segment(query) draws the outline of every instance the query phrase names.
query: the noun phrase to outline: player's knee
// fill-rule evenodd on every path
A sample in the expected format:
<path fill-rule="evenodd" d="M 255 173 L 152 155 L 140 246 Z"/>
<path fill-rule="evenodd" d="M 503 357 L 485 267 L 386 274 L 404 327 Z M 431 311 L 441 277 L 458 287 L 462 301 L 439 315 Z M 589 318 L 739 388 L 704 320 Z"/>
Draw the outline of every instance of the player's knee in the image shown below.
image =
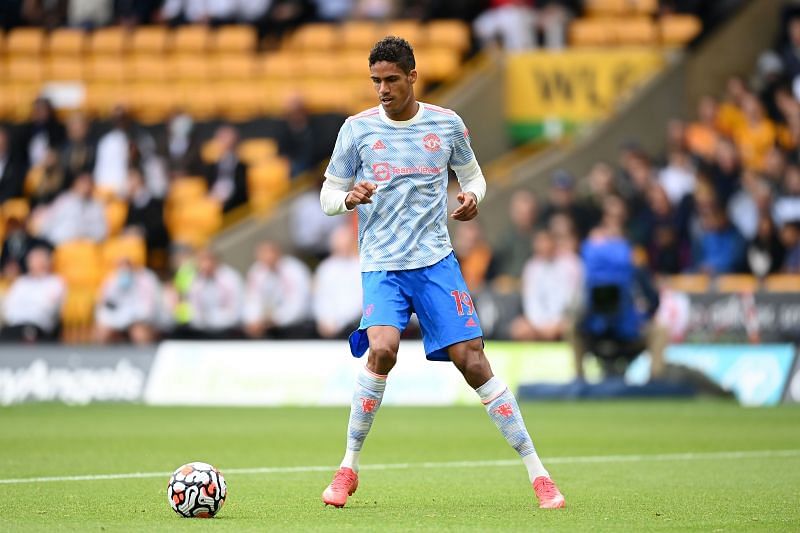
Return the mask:
<path fill-rule="evenodd" d="M 372 365 L 372 370 L 385 375 L 396 363 L 398 347 L 390 343 L 379 343 L 371 343 L 370 347 L 369 360 Z"/>
<path fill-rule="evenodd" d="M 455 353 L 451 354 L 451 357 L 468 382 L 475 382 L 488 380 L 492 376 L 491 368 L 484 354 L 482 340 L 479 338 L 462 343 L 456 347 Z"/>

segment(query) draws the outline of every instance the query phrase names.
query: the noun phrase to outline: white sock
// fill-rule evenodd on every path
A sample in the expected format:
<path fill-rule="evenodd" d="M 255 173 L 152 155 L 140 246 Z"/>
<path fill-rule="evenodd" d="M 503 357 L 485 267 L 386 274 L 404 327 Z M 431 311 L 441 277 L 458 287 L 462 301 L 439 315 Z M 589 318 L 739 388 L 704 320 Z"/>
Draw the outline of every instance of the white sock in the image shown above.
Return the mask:
<path fill-rule="evenodd" d="M 387 376 L 376 374 L 363 367 L 357 377 L 352 400 L 350 416 L 348 427 L 348 435 L 345 455 L 340 467 L 346 467 L 358 472 L 358 461 L 363 444 L 370 430 L 376 414 L 380 406 L 386 385 Z"/>
<path fill-rule="evenodd" d="M 339 467 L 344 467 L 349 468 L 357 472 L 359 469 L 359 465 L 360 451 L 355 451 L 347 449 L 345 453 L 344 457 Z"/>

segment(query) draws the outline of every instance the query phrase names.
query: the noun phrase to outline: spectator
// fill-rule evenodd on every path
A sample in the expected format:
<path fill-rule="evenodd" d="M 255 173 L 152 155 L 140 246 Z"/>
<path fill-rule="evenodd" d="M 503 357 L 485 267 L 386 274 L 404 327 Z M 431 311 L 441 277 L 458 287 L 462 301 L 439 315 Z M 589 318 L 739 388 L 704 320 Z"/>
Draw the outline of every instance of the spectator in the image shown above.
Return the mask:
<path fill-rule="evenodd" d="M 773 216 L 777 225 L 781 226 L 787 222 L 800 220 L 800 166 L 793 164 L 788 167 L 784 176 L 780 192 L 773 208 Z"/>
<path fill-rule="evenodd" d="M 781 230 L 780 235 L 781 241 L 786 251 L 782 270 L 787 273 L 800 274 L 800 220 L 796 220 L 785 223 Z"/>
<path fill-rule="evenodd" d="M 741 174 L 741 168 L 738 153 L 733 142 L 726 138 L 722 138 L 718 141 L 714 161 L 706 171 L 707 176 L 708 175 L 716 195 L 722 205 L 726 205 L 738 188 Z"/>
<path fill-rule="evenodd" d="M 624 175 L 628 181 L 624 185 L 623 189 L 627 205 L 627 233 L 634 244 L 641 245 L 647 242 L 650 219 L 648 207 L 648 193 L 652 185 L 656 180 L 655 172 L 649 156 L 640 150 L 636 150 L 631 154 L 624 157 L 623 164 Z"/>
<path fill-rule="evenodd" d="M 558 213 L 551 217 L 547 228 L 556 243 L 556 249 L 559 256 L 572 257 L 579 261 L 577 254 L 579 247 L 579 243 L 574 222 L 570 216 L 564 213 Z"/>
<path fill-rule="evenodd" d="M 156 340 L 156 326 L 159 322 L 161 298 L 159 281 L 153 272 L 141 266 L 133 265 L 129 258 L 120 261 L 116 268 L 107 278 L 102 285 L 101 294 L 95 314 L 96 327 L 95 334 L 97 341 L 104 344 L 127 339 L 135 345 L 148 345 Z"/>
<path fill-rule="evenodd" d="M 315 5 L 316 16 L 319 21 L 324 22 L 340 22 L 349 19 L 355 7 L 355 0 L 312 0 Z"/>
<path fill-rule="evenodd" d="M 362 310 L 362 293 L 360 264 L 353 229 L 346 225 L 340 225 L 331 235 L 330 243 L 331 255 L 319 264 L 314 275 L 314 290 L 312 308 L 318 334 L 324 338 L 345 338 L 349 333 L 358 328 Z"/>
<path fill-rule="evenodd" d="M 67 7 L 70 0 L 26 0 L 22 2 L 22 17 L 31 25 L 38 26 L 42 26 L 47 29 L 53 29 L 63 25 L 66 21 Z"/>
<path fill-rule="evenodd" d="M 204 24 L 209 22 L 210 18 L 207 2 L 194 0 L 165 0 L 159 16 L 171 25 L 190 24 Z"/>
<path fill-rule="evenodd" d="M 557 170 L 552 177 L 547 201 L 539 216 L 539 225 L 546 226 L 549 220 L 555 213 L 562 212 L 568 214 L 574 221 L 580 235 L 584 235 L 589 231 L 591 224 L 591 214 L 586 212 L 583 207 L 576 203 L 575 192 L 575 179 L 570 173 L 564 170 Z"/>
<path fill-rule="evenodd" d="M 747 261 L 750 272 L 760 278 L 772 273 L 778 273 L 783 265 L 785 252 L 783 248 L 775 225 L 770 215 L 765 213 L 761 213 L 758 222 L 757 232 L 754 238 L 749 244 L 747 251 Z"/>
<path fill-rule="evenodd" d="M 476 221 L 472 220 L 458 224 L 453 242 L 453 247 L 468 289 L 474 293 L 478 292 L 482 289 L 487 277 L 492 258 L 492 251 L 482 232 L 480 225 Z"/>
<path fill-rule="evenodd" d="M 281 338 L 304 337 L 314 330 L 310 322 L 311 274 L 307 266 L 296 258 L 284 254 L 279 246 L 273 242 L 267 241 L 259 245 L 256 254 L 256 261 L 249 270 L 247 276 L 247 292 L 244 310 L 245 332 L 250 338 L 259 338 L 266 336 Z"/>
<path fill-rule="evenodd" d="M 658 179 L 673 206 L 679 205 L 687 195 L 691 194 L 694 190 L 696 182 L 696 170 L 692 164 L 688 153 L 680 149 L 672 149 L 668 156 L 668 164 L 659 172 Z"/>
<path fill-rule="evenodd" d="M 652 227 L 646 245 L 650 268 L 655 272 L 675 274 L 681 272 L 688 264 L 689 247 L 686 238 L 686 222 L 683 213 L 683 205 L 679 208 L 671 204 L 662 186 L 657 183 L 653 183 L 648 194 L 649 208 L 652 215 Z"/>
<path fill-rule="evenodd" d="M 48 148 L 44 159 L 41 164 L 34 167 L 29 171 L 27 181 L 32 184 L 31 190 L 28 196 L 32 206 L 44 205 L 48 205 L 61 193 L 65 190 L 65 179 L 63 167 L 59 164 L 58 155 L 53 149 Z"/>
<path fill-rule="evenodd" d="M 609 196 L 617 194 L 616 179 L 614 170 L 607 162 L 597 162 L 592 167 L 586 179 L 589 189 L 587 193 L 581 201 L 581 206 L 587 219 L 589 227 L 594 227 L 600 223 L 602 216 L 602 207 L 605 201 Z"/>
<path fill-rule="evenodd" d="M 131 163 L 131 140 L 130 135 L 131 125 L 127 113 L 123 107 L 118 106 L 114 109 L 111 119 L 112 129 L 100 138 L 97 147 L 94 173 L 96 184 L 101 191 L 112 193 L 123 198 L 126 191 L 128 169 Z"/>
<path fill-rule="evenodd" d="M 607 374 L 622 374 L 630 361 L 646 349 L 651 357 L 651 377 L 658 378 L 664 374 L 664 352 L 668 338 L 668 332 L 653 320 L 659 306 L 659 297 L 647 274 L 635 266 L 632 259 L 632 248 L 623 235 L 625 220 L 625 204 L 621 198 L 611 198 L 606 202 L 602 224 L 593 231 L 582 247 L 581 255 L 584 261 L 585 282 L 584 287 L 584 308 L 570 334 L 570 341 L 573 349 L 577 376 L 581 381 L 584 377 L 584 356 L 588 351 L 598 357 Z"/>
<path fill-rule="evenodd" d="M 770 149 L 778 141 L 778 132 L 774 123 L 765 116 L 762 104 L 754 95 L 749 94 L 742 100 L 742 108 L 744 116 L 744 121 L 735 131 L 733 137 L 739 150 L 744 167 L 750 169 L 758 171 L 764 171 L 766 155 Z"/>
<path fill-rule="evenodd" d="M 772 194 L 771 189 L 767 182 L 751 171 L 744 171 L 742 178 L 742 187 L 730 200 L 727 211 L 729 218 L 740 234 L 748 241 L 752 240 L 757 235 L 760 213 L 768 213 L 772 204 Z"/>
<path fill-rule="evenodd" d="M 311 125 L 310 118 L 301 97 L 293 94 L 288 100 L 285 106 L 284 116 L 280 125 L 281 129 L 277 136 L 280 153 L 289 158 L 291 178 L 294 178 L 303 173 L 312 169 L 319 159 L 317 143 L 315 134 Z"/>
<path fill-rule="evenodd" d="M 95 163 L 96 145 L 89 139 L 89 123 L 84 114 L 76 113 L 67 119 L 66 130 L 67 138 L 60 154 L 60 165 L 63 169 L 65 174 L 65 185 L 68 189 L 77 175 L 83 172 L 93 171 Z"/>
<path fill-rule="evenodd" d="M 286 34 L 292 31 L 305 21 L 309 19 L 312 14 L 313 6 L 309 0 L 273 0 L 266 14 L 258 25 L 259 31 L 259 39 L 267 37 L 269 41 L 268 46 L 270 48 L 276 47 L 281 41 Z"/>
<path fill-rule="evenodd" d="M 214 136 L 214 141 L 218 146 L 221 152 L 219 160 L 206 168 L 206 177 L 209 183 L 209 195 L 221 203 L 223 207 L 223 211 L 226 212 L 247 202 L 246 166 L 239 160 L 236 150 L 238 143 L 238 134 L 234 126 L 226 125 L 218 128 Z"/>
<path fill-rule="evenodd" d="M 72 186 L 68 191 L 63 193 L 48 207 L 41 211 L 39 225 L 40 235 L 54 245 L 58 245 L 64 242 L 77 239 L 90 239 L 98 242 L 103 240 L 107 234 L 106 218 L 103 206 L 93 198 L 93 183 L 91 174 L 83 173 L 76 178 Z"/>
<path fill-rule="evenodd" d="M 745 123 L 745 118 L 742 110 L 744 100 L 749 96 L 751 96 L 744 79 L 738 76 L 733 76 L 727 80 L 725 98 L 720 104 L 718 108 L 717 119 L 717 126 L 722 134 L 729 137 L 733 137 L 736 133 Z"/>
<path fill-rule="evenodd" d="M 67 14 L 67 22 L 71 26 L 91 29 L 108 25 L 111 21 L 113 16 L 114 0 L 72 0 L 68 1 Z"/>
<path fill-rule="evenodd" d="M 23 162 L 12 153 L 8 131 L 4 127 L 0 126 L 0 204 L 9 199 L 22 196 L 25 177 L 25 171 Z"/>
<path fill-rule="evenodd" d="M 33 342 L 41 340 L 55 340 L 59 323 L 59 315 L 65 292 L 65 286 L 60 277 L 51 273 L 50 253 L 48 249 L 39 247 L 30 251 L 27 257 L 27 274 L 22 275 L 13 282 L 3 302 L 5 326 L 0 334 L 3 340 Z"/>
<path fill-rule="evenodd" d="M 387 20 L 391 18 L 395 15 L 395 4 L 394 0 L 356 0 L 356 4 L 354 13 L 357 18 L 379 21 Z"/>
<path fill-rule="evenodd" d="M 499 244 L 494 251 L 494 262 L 492 269 L 494 275 L 505 275 L 515 278 L 520 278 L 524 267 L 532 252 L 531 243 L 533 238 L 537 215 L 537 203 L 535 195 L 528 190 L 521 189 L 513 193 L 511 199 L 509 207 L 509 214 L 511 225 L 503 234 Z"/>
<path fill-rule="evenodd" d="M 793 79 L 800 75 L 800 16 L 794 16 L 789 19 L 787 28 L 788 32 L 789 41 L 784 47 L 782 51 L 782 57 L 784 70 L 785 74 L 789 79 Z"/>
<path fill-rule="evenodd" d="M 717 101 L 712 97 L 707 95 L 700 99 L 698 106 L 698 120 L 689 124 L 686 129 L 685 134 L 686 145 L 689 151 L 696 157 L 708 162 L 713 160 L 717 150 L 717 146 L 720 136 L 717 127 Z"/>
<path fill-rule="evenodd" d="M 142 24 L 148 24 L 155 21 L 164 1 L 165 0 L 114 0 L 114 15 L 121 25 L 128 27 L 132 27 Z"/>
<path fill-rule="evenodd" d="M 193 119 L 186 112 L 179 112 L 172 116 L 167 123 L 165 135 L 160 143 L 159 152 L 166 162 L 167 170 L 172 178 L 189 175 L 196 175 L 202 173 L 202 164 L 200 156 L 200 144 L 197 138 Z"/>
<path fill-rule="evenodd" d="M 700 230 L 693 244 L 693 255 L 695 269 L 712 275 L 728 273 L 740 272 L 744 265 L 746 243 L 741 235 L 729 221 L 724 211 L 715 204 L 699 207 Z"/>
<path fill-rule="evenodd" d="M 209 249 L 203 249 L 197 255 L 197 269 L 188 283 L 186 299 L 187 306 L 186 313 L 187 324 L 176 329 L 173 336 L 177 338 L 198 339 L 224 339 L 236 336 L 241 325 L 242 310 L 244 303 L 244 286 L 240 274 L 230 266 L 220 263 L 215 253 Z"/>
<path fill-rule="evenodd" d="M 299 195 L 292 201 L 290 216 L 290 228 L 293 246 L 301 253 L 316 259 L 321 259 L 328 255 L 330 237 L 332 233 L 343 222 L 337 218 L 325 215 L 320 206 L 320 192 L 323 180 L 318 180 L 317 186 Z"/>
<path fill-rule="evenodd" d="M 474 31 L 484 48 L 498 43 L 507 50 L 512 51 L 530 50 L 536 47 L 535 35 L 534 31 L 537 19 L 532 0 L 491 0 L 489 8 L 479 15 L 475 20 L 473 24 Z"/>
<path fill-rule="evenodd" d="M 146 187 L 142 173 L 138 168 L 132 167 L 128 173 L 128 208 L 124 228 L 135 231 L 145 239 L 148 251 L 167 249 L 168 237 L 163 215 L 163 202 L 159 199 L 154 197 Z"/>
<path fill-rule="evenodd" d="M 568 264 L 569 259 L 564 256 L 559 256 L 552 235 L 546 230 L 539 230 L 535 235 L 533 244 L 534 256 L 526 263 L 522 278 L 522 297 L 523 315 L 516 318 L 511 324 L 510 333 L 512 339 L 533 341 L 537 340 L 552 341 L 562 338 L 570 321 L 570 314 L 574 311 L 580 295 L 582 279 L 580 269 L 575 269 L 573 264 Z"/>
<path fill-rule="evenodd" d="M 46 242 L 31 236 L 28 232 L 23 221 L 14 217 L 7 219 L 6 228 L 6 236 L 3 242 L 0 254 L 0 277 L 4 277 L 8 279 L 14 279 L 20 274 L 27 274 L 27 258 L 30 252 L 36 248 L 45 248 L 48 246 Z"/>
<path fill-rule="evenodd" d="M 31 120 L 23 126 L 20 135 L 24 149 L 24 157 L 28 167 L 43 164 L 48 149 L 59 150 L 66 137 L 65 129 L 56 116 L 52 103 L 45 98 L 38 98 L 34 101 Z"/>

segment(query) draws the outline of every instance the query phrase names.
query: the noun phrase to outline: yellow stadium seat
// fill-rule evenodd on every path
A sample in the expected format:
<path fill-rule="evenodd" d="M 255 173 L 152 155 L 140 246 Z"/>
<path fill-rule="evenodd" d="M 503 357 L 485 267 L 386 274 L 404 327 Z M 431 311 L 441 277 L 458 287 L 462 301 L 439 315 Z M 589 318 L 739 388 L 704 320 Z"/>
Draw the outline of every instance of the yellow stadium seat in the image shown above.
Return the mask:
<path fill-rule="evenodd" d="M 89 62 L 86 74 L 86 78 L 93 82 L 101 82 L 117 84 L 121 84 L 127 81 L 132 74 L 125 63 L 118 58 L 101 56 L 96 58 Z"/>
<path fill-rule="evenodd" d="M 12 198 L 5 201 L 0 208 L 0 212 L 2 215 L 2 219 L 4 222 L 11 218 L 15 218 L 22 221 L 26 220 L 30 212 L 30 206 L 29 201 L 25 198 Z"/>
<path fill-rule="evenodd" d="M 32 56 L 41 54 L 44 50 L 45 44 L 45 36 L 44 32 L 41 28 L 27 27 L 21 27 L 10 30 L 6 42 L 6 51 L 9 56 Z"/>
<path fill-rule="evenodd" d="M 54 29 L 50 35 L 48 43 L 48 50 L 51 57 L 75 56 L 79 56 L 83 54 L 86 48 L 86 34 L 81 30 L 64 28 Z"/>
<path fill-rule="evenodd" d="M 97 290 L 93 287 L 68 286 L 64 301 L 61 310 L 61 321 L 62 325 L 61 338 L 63 342 L 70 344 L 86 343 L 90 341 L 92 334 L 92 328 L 97 294 Z"/>
<path fill-rule="evenodd" d="M 613 44 L 616 38 L 616 29 L 612 19 L 598 18 L 581 18 L 573 21 L 568 28 L 570 46 L 583 47 L 602 46 Z"/>
<path fill-rule="evenodd" d="M 250 81 L 258 74 L 258 63 L 256 57 L 250 54 L 227 54 L 214 57 L 214 61 L 213 74 L 215 78 L 226 81 L 233 81 L 237 80 L 244 81 Z"/>
<path fill-rule="evenodd" d="M 262 211 L 272 206 L 290 189 L 290 169 L 288 161 L 283 158 L 275 158 L 267 162 L 254 166 L 249 167 L 247 175 L 249 204 L 254 211 Z"/>
<path fill-rule="evenodd" d="M 327 23 L 311 23 L 300 26 L 288 40 L 286 47 L 290 49 L 301 51 L 329 51 L 337 48 L 340 44 L 340 36 L 339 29 L 336 25 Z"/>
<path fill-rule="evenodd" d="M 145 266 L 147 261 L 147 254 L 146 243 L 143 237 L 133 234 L 125 234 L 107 240 L 102 246 L 102 263 L 103 271 L 107 273 L 114 269 L 119 262 L 123 260 L 128 260 L 132 265 L 139 266 Z"/>
<path fill-rule="evenodd" d="M 53 260 L 54 271 L 62 276 L 68 286 L 76 286 L 92 288 L 96 288 L 101 278 L 99 246 L 92 241 L 84 240 L 77 240 L 64 243 L 56 247 Z"/>
<path fill-rule="evenodd" d="M 220 114 L 226 118 L 233 121 L 240 121 L 253 119 L 263 115 L 265 97 L 259 84 L 247 83 L 227 83 L 218 85 L 219 96 L 218 101 L 218 109 Z"/>
<path fill-rule="evenodd" d="M 195 24 L 193 25 L 187 25 L 178 27 L 174 32 L 171 47 L 172 53 L 185 54 L 203 54 L 209 47 L 211 37 L 211 33 L 207 25 Z"/>
<path fill-rule="evenodd" d="M 119 200 L 112 200 L 105 204 L 105 213 L 108 230 L 108 234 L 111 236 L 115 236 L 120 233 L 124 226 L 128 211 L 128 205 L 125 201 Z"/>
<path fill-rule="evenodd" d="M 237 149 L 237 154 L 241 161 L 249 166 L 272 160 L 278 153 L 278 144 L 276 140 L 272 138 L 252 138 L 241 141 Z"/>
<path fill-rule="evenodd" d="M 301 55 L 298 59 L 300 63 L 300 72 L 303 77 L 316 79 L 323 78 L 329 78 L 331 81 L 337 79 L 341 73 L 341 67 L 338 61 L 331 61 L 331 58 L 327 55 L 316 52 L 312 52 Z"/>
<path fill-rule="evenodd" d="M 17 83 L 6 88 L 5 95 L 9 102 L 10 106 L 7 110 L 7 115 L 10 120 L 18 122 L 28 120 L 30 117 L 34 100 L 39 94 L 41 87 L 39 83 L 23 82 L 25 83 Z"/>
<path fill-rule="evenodd" d="M 368 56 L 361 52 L 343 52 L 337 56 L 336 63 L 340 70 L 343 76 L 354 77 L 359 76 L 363 78 L 364 83 L 369 83 L 369 76 L 370 74 L 368 60 Z"/>
<path fill-rule="evenodd" d="M 422 49 L 426 44 L 426 32 L 418 20 L 406 19 L 404 20 L 397 20 L 391 21 L 384 26 L 383 31 L 384 35 L 391 35 L 401 37 L 407 40 L 415 50 Z"/>
<path fill-rule="evenodd" d="M 44 80 L 45 74 L 45 64 L 37 57 L 25 57 L 15 56 L 7 63 L 7 76 L 16 83 L 23 84 L 39 84 Z"/>
<path fill-rule="evenodd" d="M 121 105 L 130 106 L 133 99 L 131 96 L 132 91 L 131 86 L 111 83 L 102 82 L 98 83 L 92 83 L 87 86 L 86 99 L 83 107 L 91 114 L 103 118 L 108 117 L 117 105 Z"/>
<path fill-rule="evenodd" d="M 795 293 L 800 292 L 800 274 L 775 274 L 767 277 L 764 282 L 764 288 L 770 292 L 790 292 Z"/>
<path fill-rule="evenodd" d="M 433 20 L 427 23 L 426 34 L 426 46 L 451 48 L 461 53 L 468 51 L 471 45 L 471 39 L 470 28 L 465 22 L 458 20 Z"/>
<path fill-rule="evenodd" d="M 759 283 L 757 278 L 748 274 L 725 274 L 717 277 L 715 281 L 716 290 L 721 293 L 752 293 L 758 291 Z"/>
<path fill-rule="evenodd" d="M 381 27 L 377 22 L 355 20 L 346 22 L 341 26 L 340 33 L 340 41 L 342 46 L 346 49 L 350 49 L 356 51 L 362 51 L 367 55 L 377 40 L 383 37 Z"/>
<path fill-rule="evenodd" d="M 584 7 L 588 15 L 593 16 L 617 16 L 629 14 L 633 12 L 635 8 L 633 4 L 633 0 L 585 0 Z"/>
<path fill-rule="evenodd" d="M 677 275 L 671 276 L 668 281 L 669 288 L 675 291 L 693 294 L 698 294 L 707 293 L 710 288 L 710 277 L 705 274 L 681 274 Z"/>
<path fill-rule="evenodd" d="M 633 10 L 638 14 L 643 15 L 653 15 L 657 13 L 659 8 L 659 4 L 658 0 L 628 0 L 631 5 Z"/>
<path fill-rule="evenodd" d="M 133 58 L 128 64 L 127 68 L 131 73 L 131 78 L 141 82 L 163 82 L 173 78 L 174 73 L 169 62 L 164 60 L 163 56 L 153 56 L 141 55 Z"/>
<path fill-rule="evenodd" d="M 257 42 L 257 36 L 256 31 L 252 26 L 246 25 L 228 25 L 220 27 L 217 31 L 213 39 L 213 46 L 216 53 L 232 54 L 255 53 Z"/>
<path fill-rule="evenodd" d="M 6 35 L 4 31 L 0 30 L 0 55 L 1 55 L 5 54 L 6 50 Z"/>
<path fill-rule="evenodd" d="M 267 54 L 261 62 L 260 75 L 265 78 L 278 80 L 285 79 L 293 79 L 303 74 L 302 55 L 291 51 L 283 51 L 281 52 Z"/>
<path fill-rule="evenodd" d="M 182 86 L 181 91 L 180 106 L 189 114 L 197 120 L 204 120 L 216 117 L 220 108 L 220 102 L 224 95 L 219 94 L 216 86 L 209 83 L 199 82 L 192 84 L 186 84 Z"/>
<path fill-rule="evenodd" d="M 210 80 L 215 73 L 212 72 L 212 64 L 205 56 L 178 56 L 173 58 L 170 64 L 170 68 L 173 72 L 176 80 L 189 82 Z"/>
<path fill-rule="evenodd" d="M 221 149 L 213 138 L 201 144 L 200 157 L 204 164 L 212 164 L 218 162 L 221 155 Z M 205 195 L 205 189 L 203 193 Z"/>
<path fill-rule="evenodd" d="M 55 58 L 51 59 L 47 66 L 45 77 L 48 80 L 70 81 L 74 80 L 79 81 L 85 78 L 84 62 L 82 58 L 61 57 L 63 58 Z"/>
<path fill-rule="evenodd" d="M 663 15 L 659 20 L 659 25 L 662 44 L 669 46 L 682 46 L 686 44 L 696 37 L 702 31 L 702 23 L 698 18 L 692 15 Z"/>
<path fill-rule="evenodd" d="M 270 116 L 282 115 L 285 111 L 285 105 L 289 98 L 297 95 L 299 91 L 297 82 L 289 80 L 276 80 L 268 79 L 259 84 L 259 86 L 263 99 L 261 103 L 263 113 Z"/>
<path fill-rule="evenodd" d="M 199 177 L 182 177 L 173 181 L 170 185 L 168 190 L 167 203 L 172 204 L 180 203 L 188 201 L 193 201 L 197 199 L 202 198 L 207 194 L 208 186 L 206 179 Z"/>
<path fill-rule="evenodd" d="M 138 54 L 160 54 L 166 52 L 170 35 L 168 29 L 162 26 L 141 26 L 133 30 L 131 41 L 131 52 Z"/>
<path fill-rule="evenodd" d="M 97 56 L 117 56 L 121 55 L 127 50 L 130 40 L 130 32 L 119 25 L 95 30 L 91 35 L 89 39 L 90 45 L 89 45 L 92 55 Z"/>
<path fill-rule="evenodd" d="M 437 82 L 446 80 L 455 76 L 460 70 L 461 63 L 459 54 L 455 50 L 448 48 L 439 48 L 435 49 L 426 49 L 421 51 L 417 60 L 418 70 L 423 73 L 425 80 L 430 81 Z"/>
<path fill-rule="evenodd" d="M 204 197 L 176 206 L 168 228 L 173 241 L 196 246 L 202 246 L 206 245 L 215 232 L 221 228 L 222 222 L 222 208 L 219 202 L 208 197 Z"/>
<path fill-rule="evenodd" d="M 645 17 L 628 17 L 619 19 L 615 22 L 616 40 L 619 44 L 630 45 L 652 45 L 658 43 L 658 29 L 652 19 Z"/>

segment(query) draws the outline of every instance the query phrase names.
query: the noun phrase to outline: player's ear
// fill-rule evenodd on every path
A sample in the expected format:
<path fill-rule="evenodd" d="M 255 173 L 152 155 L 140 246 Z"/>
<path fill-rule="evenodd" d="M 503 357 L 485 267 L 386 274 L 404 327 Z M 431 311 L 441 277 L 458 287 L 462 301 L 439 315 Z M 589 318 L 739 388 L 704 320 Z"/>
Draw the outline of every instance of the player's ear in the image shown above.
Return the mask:
<path fill-rule="evenodd" d="M 417 73 L 416 69 L 413 69 L 409 72 L 408 77 L 409 79 L 411 84 L 413 84 L 416 82 L 417 78 Z"/>

